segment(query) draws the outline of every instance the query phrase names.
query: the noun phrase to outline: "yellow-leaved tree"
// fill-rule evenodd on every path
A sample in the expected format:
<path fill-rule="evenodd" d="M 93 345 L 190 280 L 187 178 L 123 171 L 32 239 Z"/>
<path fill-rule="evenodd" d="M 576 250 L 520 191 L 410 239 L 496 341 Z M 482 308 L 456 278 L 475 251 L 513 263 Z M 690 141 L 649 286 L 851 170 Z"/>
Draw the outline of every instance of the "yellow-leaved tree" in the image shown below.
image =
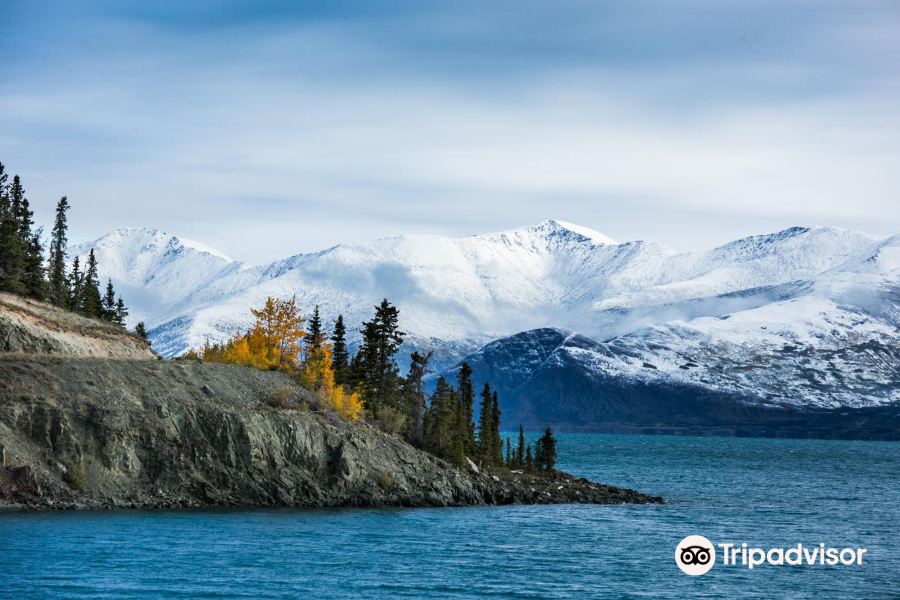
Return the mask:
<path fill-rule="evenodd" d="M 261 309 L 250 309 L 256 320 L 254 325 L 249 332 L 238 334 L 223 344 L 205 344 L 201 357 L 206 361 L 242 365 L 264 370 L 277 369 L 295 372 L 304 386 L 316 393 L 345 420 L 356 421 L 362 413 L 363 405 L 359 394 L 335 383 L 331 349 L 323 336 L 313 342 L 308 350 L 304 361 L 300 362 L 300 343 L 306 335 L 303 326 L 305 319 L 299 314 L 295 296 L 288 300 L 281 300 L 269 297 Z"/>
<path fill-rule="evenodd" d="M 358 419 L 363 409 L 362 401 L 358 393 L 347 390 L 344 386 L 335 384 L 331 352 L 331 346 L 326 342 L 322 342 L 318 348 L 309 350 L 300 370 L 300 377 L 303 384 L 308 388 L 314 391 L 330 403 L 331 407 L 345 420 L 354 421 Z"/>
<path fill-rule="evenodd" d="M 306 334 L 303 328 L 304 319 L 300 316 L 295 297 L 287 301 L 269 297 L 262 309 L 251 309 L 251 313 L 256 317 L 255 323 L 249 332 L 238 334 L 223 344 L 205 344 L 202 355 L 204 360 L 212 362 L 221 362 L 253 367 L 261 370 L 274 369 L 291 370 L 298 366 L 300 342 Z"/>

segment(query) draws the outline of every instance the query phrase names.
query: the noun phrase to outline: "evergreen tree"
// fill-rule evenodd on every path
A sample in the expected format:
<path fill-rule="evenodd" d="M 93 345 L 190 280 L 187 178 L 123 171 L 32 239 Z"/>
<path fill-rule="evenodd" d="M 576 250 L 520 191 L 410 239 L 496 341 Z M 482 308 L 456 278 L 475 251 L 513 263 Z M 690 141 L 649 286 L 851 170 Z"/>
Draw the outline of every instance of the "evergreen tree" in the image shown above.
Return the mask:
<path fill-rule="evenodd" d="M 67 279 L 67 307 L 73 311 L 79 311 L 81 296 L 81 292 L 83 280 L 83 275 L 80 270 L 80 260 L 77 255 L 73 261 L 72 269 Z"/>
<path fill-rule="evenodd" d="M 26 279 L 25 275 L 27 258 L 30 250 L 29 245 L 31 241 L 30 230 L 30 212 L 26 203 L 25 194 L 20 178 L 16 174 L 12 183 L 7 187 L 2 204 L 2 222 L 0 222 L 0 290 L 22 295 L 27 293 Z M 21 235 L 25 231 L 29 232 L 28 238 Z"/>
<path fill-rule="evenodd" d="M 54 226 L 51 235 L 48 275 L 48 299 L 57 306 L 66 306 L 68 293 L 65 270 L 67 239 L 67 221 L 66 212 L 69 207 L 67 199 L 64 195 L 57 204 Z"/>
<path fill-rule="evenodd" d="M 494 442 L 493 433 L 494 428 L 492 421 L 492 398 L 490 385 L 485 383 L 481 396 L 478 433 L 478 441 L 481 459 L 485 465 L 493 465 L 495 453 L 493 446 Z"/>
<path fill-rule="evenodd" d="M 136 324 L 135 329 L 135 334 L 136 334 L 143 339 L 149 341 L 144 322 L 141 321 Z"/>
<path fill-rule="evenodd" d="M 409 372 L 404 384 L 406 402 L 408 407 L 409 421 L 407 439 L 414 445 L 421 447 L 425 440 L 425 423 L 426 401 L 424 378 L 427 372 L 428 363 L 432 355 L 431 351 L 425 355 L 413 351 L 411 355 L 411 360 Z"/>
<path fill-rule="evenodd" d="M 342 315 L 339 314 L 334 324 L 333 333 L 331 338 L 332 344 L 332 365 L 336 384 L 341 385 L 348 382 L 349 355 L 345 338 L 346 334 L 346 330 Z"/>
<path fill-rule="evenodd" d="M 115 293 L 111 279 L 109 279 L 107 284 L 105 293 L 102 299 L 101 308 L 101 317 L 106 320 L 113 322 L 115 321 L 116 313 L 116 298 Z"/>
<path fill-rule="evenodd" d="M 515 463 L 517 467 L 522 467 L 525 463 L 524 464 L 525 452 L 525 446 L 526 446 L 524 430 L 523 426 L 520 423 L 518 442 L 515 458 Z"/>
<path fill-rule="evenodd" d="M 120 295 L 117 300 L 115 306 L 113 318 L 113 322 L 123 326 L 125 325 L 125 321 L 129 311 L 126 308 L 123 300 Z"/>
<path fill-rule="evenodd" d="M 6 276 L 4 268 L 5 259 L 9 251 L 8 247 L 7 230 L 14 227 L 14 220 L 7 221 L 11 214 L 11 208 L 8 193 L 8 176 L 4 165 L 0 161 L 0 290 L 4 289 Z"/>
<path fill-rule="evenodd" d="M 524 469 L 532 469 L 534 462 L 532 452 L 532 447 L 528 443 L 523 464 Z"/>
<path fill-rule="evenodd" d="M 508 436 L 506 439 L 506 456 L 505 463 L 507 467 L 512 468 L 513 466 L 513 460 L 511 446 L 511 441 Z"/>
<path fill-rule="evenodd" d="M 493 390 L 492 398 L 491 413 L 492 436 L 493 464 L 502 465 L 502 443 L 500 433 L 501 411 L 500 411 L 497 392 Z"/>
<path fill-rule="evenodd" d="M 455 413 L 453 405 L 456 401 L 455 392 L 444 377 L 439 377 L 436 383 L 435 390 L 431 397 L 431 401 L 428 410 L 428 428 L 425 432 L 426 444 L 427 449 L 438 456 L 449 460 L 453 459 L 452 432 Z"/>
<path fill-rule="evenodd" d="M 97 269 L 97 261 L 93 249 L 90 249 L 87 263 L 81 286 L 81 295 L 79 305 L 79 312 L 84 315 L 95 319 L 101 315 L 102 303 L 101 295 L 99 289 L 99 283 Z"/>
<path fill-rule="evenodd" d="M 547 427 L 543 436 L 536 442 L 534 462 L 536 468 L 547 471 L 553 471 L 557 460 L 556 441 L 550 427 Z"/>
<path fill-rule="evenodd" d="M 357 364 L 359 370 L 356 376 L 359 382 L 365 404 L 377 418 L 380 407 L 396 407 L 399 402 L 399 373 L 394 357 L 402 343 L 404 334 L 398 329 L 399 311 L 385 299 L 376 309 L 373 319 L 365 323 L 362 330 L 363 340 L 359 353 L 360 359 Z"/>
<path fill-rule="evenodd" d="M 42 229 L 38 228 L 32 235 L 28 245 L 28 251 L 26 255 L 25 270 L 25 281 L 26 293 L 28 297 L 43 301 L 47 299 L 48 290 L 45 267 L 44 266 L 44 248 L 41 240 L 42 234 Z"/>
<path fill-rule="evenodd" d="M 464 362 L 461 366 L 459 371 L 457 387 L 461 409 L 461 419 L 460 434 L 462 438 L 463 450 L 469 454 L 473 453 L 477 450 L 477 446 L 475 438 L 474 405 L 475 392 L 471 377 L 473 372 L 469 364 Z"/>
<path fill-rule="evenodd" d="M 316 304 L 308 325 L 307 333 L 304 339 L 307 355 L 311 355 L 318 351 L 323 347 L 326 338 L 322 326 L 322 322 L 320 316 L 319 306 Z"/>

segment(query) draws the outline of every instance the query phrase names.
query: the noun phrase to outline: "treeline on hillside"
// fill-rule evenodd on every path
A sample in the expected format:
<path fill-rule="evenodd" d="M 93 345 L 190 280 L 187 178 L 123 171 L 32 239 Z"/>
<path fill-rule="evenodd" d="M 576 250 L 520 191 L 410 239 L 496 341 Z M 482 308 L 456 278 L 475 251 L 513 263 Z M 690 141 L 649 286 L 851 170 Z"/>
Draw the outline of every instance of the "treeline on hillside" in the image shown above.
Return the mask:
<path fill-rule="evenodd" d="M 433 393 L 427 394 L 425 382 L 431 353 L 412 352 L 408 371 L 404 377 L 395 361 L 405 335 L 399 328 L 399 310 L 386 299 L 376 306 L 372 318 L 360 326 L 361 343 L 356 353 L 351 356 L 348 347 L 346 326 L 342 315 L 337 316 L 329 334 L 323 323 L 317 305 L 308 321 L 299 313 L 296 298 L 281 300 L 269 297 L 262 308 L 250 310 L 256 321 L 250 331 L 239 333 L 223 344 L 206 344 L 201 351 L 189 353 L 186 357 L 289 372 L 325 400 L 345 419 L 354 420 L 365 415 L 387 432 L 403 437 L 411 444 L 461 466 L 467 458 L 486 466 L 552 471 L 556 460 L 555 440 L 549 427 L 533 449 L 524 443 L 524 430 L 520 429 L 519 449 L 511 455 L 511 442 L 506 439 L 507 457 L 503 457 L 504 443 L 500 433 L 501 414 L 497 392 L 487 383 L 476 397 L 471 366 L 463 362 L 453 382 L 439 376 Z M 474 418 L 476 399 L 479 404 L 477 425 Z"/>
<path fill-rule="evenodd" d="M 50 303 L 88 317 L 101 319 L 124 326 L 128 311 L 122 298 L 117 295 L 110 279 L 101 293 L 97 261 L 92 248 L 85 263 L 81 266 L 79 257 L 74 258 L 71 268 L 67 269 L 66 247 L 68 230 L 67 215 L 70 206 L 65 195 L 57 203 L 54 223 L 50 236 L 49 247 L 45 249 L 43 238 L 43 228 L 34 226 L 33 214 L 20 177 L 15 174 L 10 182 L 4 165 L 0 162 L 0 291 L 7 292 Z M 143 323 L 139 323 L 135 332 L 147 339 Z"/>

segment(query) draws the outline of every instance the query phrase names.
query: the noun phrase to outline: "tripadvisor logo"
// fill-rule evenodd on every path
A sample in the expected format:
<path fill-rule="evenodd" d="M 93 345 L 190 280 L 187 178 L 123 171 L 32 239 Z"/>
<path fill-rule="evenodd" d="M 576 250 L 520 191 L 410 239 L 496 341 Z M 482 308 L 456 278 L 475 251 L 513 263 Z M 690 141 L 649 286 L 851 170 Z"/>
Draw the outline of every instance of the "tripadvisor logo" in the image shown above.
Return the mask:
<path fill-rule="evenodd" d="M 675 562 L 684 573 L 694 576 L 706 574 L 716 563 L 716 546 L 721 551 L 721 566 L 740 566 L 751 570 L 762 565 L 782 566 L 819 565 L 827 566 L 846 565 L 861 565 L 868 549 L 847 547 L 843 548 L 826 547 L 824 543 L 816 546 L 806 546 L 799 544 L 786 548 L 769 548 L 750 547 L 745 543 L 738 545 L 731 543 L 722 543 L 715 545 L 703 536 L 693 535 L 684 538 L 675 548 Z"/>
<path fill-rule="evenodd" d="M 715 547 L 706 537 L 697 535 L 692 535 L 683 539 L 677 546 L 675 552 L 675 562 L 683 572 L 689 575 L 696 576 L 705 574 L 714 566 L 716 559 Z"/>

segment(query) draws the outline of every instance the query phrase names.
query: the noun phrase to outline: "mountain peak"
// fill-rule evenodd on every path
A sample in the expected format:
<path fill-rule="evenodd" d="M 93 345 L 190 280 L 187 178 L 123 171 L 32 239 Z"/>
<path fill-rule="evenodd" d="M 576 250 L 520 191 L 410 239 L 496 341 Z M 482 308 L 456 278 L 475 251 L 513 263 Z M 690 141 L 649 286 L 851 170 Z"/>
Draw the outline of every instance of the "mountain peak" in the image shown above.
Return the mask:
<path fill-rule="evenodd" d="M 234 261 L 222 252 L 203 243 L 173 235 L 158 229 L 146 227 L 125 227 L 116 229 L 87 244 L 81 244 L 76 247 L 77 251 L 83 248 L 98 247 L 128 249 L 132 252 L 152 250 L 156 248 L 182 248 L 192 250 L 230 263 Z"/>
<path fill-rule="evenodd" d="M 561 236 L 574 237 L 581 241 L 589 241 L 596 245 L 617 245 L 619 242 L 593 229 L 561 220 L 555 219 L 547 219 L 533 226 L 523 227 L 500 233 L 502 234 L 528 234 L 537 235 L 543 237 L 550 237 Z"/>

